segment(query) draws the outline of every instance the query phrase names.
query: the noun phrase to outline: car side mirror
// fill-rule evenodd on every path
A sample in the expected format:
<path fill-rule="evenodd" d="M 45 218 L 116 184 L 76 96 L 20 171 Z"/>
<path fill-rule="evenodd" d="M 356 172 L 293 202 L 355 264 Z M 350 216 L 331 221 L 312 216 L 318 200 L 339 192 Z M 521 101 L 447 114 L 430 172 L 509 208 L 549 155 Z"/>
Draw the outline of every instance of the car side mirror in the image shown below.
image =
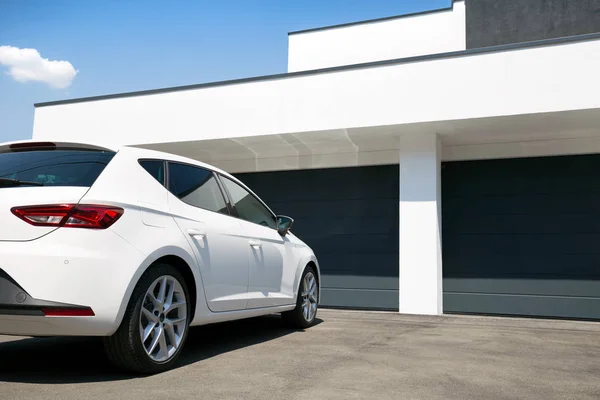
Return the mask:
<path fill-rule="evenodd" d="M 277 216 L 277 228 L 278 232 L 281 236 L 285 236 L 291 229 L 294 222 L 294 220 L 288 216 L 284 216 L 280 215 L 281 216 Z"/>

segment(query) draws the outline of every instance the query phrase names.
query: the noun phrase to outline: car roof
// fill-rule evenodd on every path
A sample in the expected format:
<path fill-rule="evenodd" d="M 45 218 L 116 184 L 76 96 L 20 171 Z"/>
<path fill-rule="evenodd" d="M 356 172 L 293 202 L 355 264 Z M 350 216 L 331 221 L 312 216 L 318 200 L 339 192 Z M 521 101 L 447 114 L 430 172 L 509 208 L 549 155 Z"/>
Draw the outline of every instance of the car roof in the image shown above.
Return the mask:
<path fill-rule="evenodd" d="M 214 166 L 188 157 L 180 156 L 175 154 L 157 150 L 147 149 L 146 148 L 132 145 L 123 145 L 117 146 L 92 144 L 88 142 L 78 142 L 43 140 L 44 141 L 30 139 L 28 140 L 23 140 L 0 143 L 0 153 L 12 151 L 16 148 L 27 148 L 55 146 L 63 148 L 84 149 L 103 151 L 111 151 L 118 152 L 125 149 L 129 152 L 135 153 L 141 157 L 156 158 L 195 165 L 207 169 L 217 172 L 228 177 L 241 184 L 248 189 L 243 183 L 229 173 Z"/>

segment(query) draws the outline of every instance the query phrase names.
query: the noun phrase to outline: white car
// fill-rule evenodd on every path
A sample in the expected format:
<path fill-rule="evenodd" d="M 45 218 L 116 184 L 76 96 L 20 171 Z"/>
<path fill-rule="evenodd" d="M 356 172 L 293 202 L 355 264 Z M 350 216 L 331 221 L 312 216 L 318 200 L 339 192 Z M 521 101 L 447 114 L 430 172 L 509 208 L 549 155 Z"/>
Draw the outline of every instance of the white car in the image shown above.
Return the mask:
<path fill-rule="evenodd" d="M 0 145 L 0 334 L 31 336 L 101 336 L 110 359 L 121 368 L 142 373 L 155 373 L 172 368 L 185 343 L 189 327 L 280 312 L 285 322 L 296 328 L 307 328 L 314 324 L 319 302 L 320 286 L 319 264 L 312 250 L 290 231 L 294 220 L 285 216 L 277 216 L 246 186 L 230 174 L 200 162 L 166 153 L 126 146 L 115 150 L 85 144 L 24 141 Z"/>

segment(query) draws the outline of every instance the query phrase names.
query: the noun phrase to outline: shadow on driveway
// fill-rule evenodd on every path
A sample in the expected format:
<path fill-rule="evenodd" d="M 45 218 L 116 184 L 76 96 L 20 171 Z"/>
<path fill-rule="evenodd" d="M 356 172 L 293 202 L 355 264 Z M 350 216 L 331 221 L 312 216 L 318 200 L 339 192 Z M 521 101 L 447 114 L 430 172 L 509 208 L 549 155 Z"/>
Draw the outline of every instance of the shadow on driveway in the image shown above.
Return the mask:
<path fill-rule="evenodd" d="M 102 342 L 99 338 L 85 338 L 61 337 L 59 338 L 28 338 L 10 342 L 0 343 L 0 381 L 45 384 L 56 384 L 113 381 L 138 378 L 140 376 L 121 373 L 108 361 L 104 353 Z M 279 315 L 271 315 L 262 317 L 191 328 L 188 339 L 176 367 L 177 368 L 232 351 L 276 339 L 298 331 L 284 327 Z M 318 319 L 315 323 L 319 324 L 323 321 Z"/>

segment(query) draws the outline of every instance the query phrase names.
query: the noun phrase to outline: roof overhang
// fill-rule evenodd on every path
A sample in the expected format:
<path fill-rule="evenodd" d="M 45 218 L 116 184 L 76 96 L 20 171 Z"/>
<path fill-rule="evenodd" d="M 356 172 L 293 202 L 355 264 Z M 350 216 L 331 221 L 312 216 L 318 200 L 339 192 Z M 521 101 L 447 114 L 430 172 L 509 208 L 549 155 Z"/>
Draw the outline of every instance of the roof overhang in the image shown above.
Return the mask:
<path fill-rule="evenodd" d="M 399 162 L 401 136 L 436 132 L 442 144 L 442 161 L 546 156 L 572 154 L 600 153 L 600 108 L 595 109 L 546 113 L 431 122 L 411 124 L 368 127 L 219 139 L 146 144 L 140 144 L 136 146 L 175 154 L 199 160 L 233 173 L 278 170 L 310 169 L 357 166 L 394 164 Z"/>
<path fill-rule="evenodd" d="M 564 152 L 600 151 L 595 142 L 599 124 L 600 94 L 600 33 L 531 43 L 426 56 L 227 82 L 42 104 L 35 111 L 34 140 L 84 141 L 107 146 L 133 145 L 160 149 L 194 157 L 233 172 L 244 171 L 380 164 L 398 162 L 397 137 L 408 134 L 438 133 L 444 145 L 444 158 L 448 160 L 477 158 L 556 154 L 558 144 Z M 541 143 L 554 143 L 553 151 Z"/>

